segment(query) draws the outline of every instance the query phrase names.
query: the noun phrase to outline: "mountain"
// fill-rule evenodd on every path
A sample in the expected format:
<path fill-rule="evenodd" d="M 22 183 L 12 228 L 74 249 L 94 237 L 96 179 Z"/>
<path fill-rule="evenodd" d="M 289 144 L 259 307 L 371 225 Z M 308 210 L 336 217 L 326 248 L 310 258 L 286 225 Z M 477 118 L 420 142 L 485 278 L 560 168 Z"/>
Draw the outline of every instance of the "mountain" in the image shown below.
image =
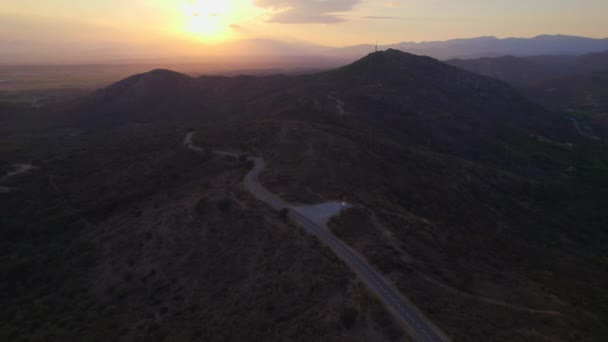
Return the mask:
<path fill-rule="evenodd" d="M 608 51 L 591 53 L 578 56 L 556 55 L 550 55 L 519 57 L 508 56 L 493 58 L 467 59 L 457 59 L 446 61 L 447 63 L 472 72 L 506 81 L 512 84 L 530 84 L 551 79 L 569 76 L 586 74 L 591 72 L 608 70 Z"/>
<path fill-rule="evenodd" d="M 570 120 L 535 105 L 505 83 L 458 69 L 433 59 L 390 50 L 375 53 L 337 70 L 290 80 L 290 84 L 242 104 L 254 114 L 221 125 L 201 126 L 196 137 L 203 146 L 251 151 L 267 160 L 269 170 L 262 175 L 262 182 L 273 191 L 295 203 L 315 203 L 328 199 L 343 198 L 362 207 L 344 214 L 333 222 L 330 228 L 386 274 L 454 340 L 526 341 L 538 337 L 562 340 L 560 330 L 566 320 L 570 327 L 567 334 L 577 334 L 588 340 L 600 340 L 603 333 L 601 320 L 582 320 L 571 305 L 588 302 L 584 309 L 606 318 L 602 305 L 590 304 L 602 296 L 602 287 L 592 274 L 601 274 L 604 266 L 596 261 L 580 269 L 594 255 L 600 255 L 602 247 L 588 238 L 605 241 L 605 231 L 599 222 L 608 222 L 595 203 L 606 189 L 606 163 L 597 161 L 605 152 L 598 152 L 599 145 L 580 136 Z M 587 299 L 577 298 L 573 294 L 585 293 Z M 545 278 L 544 271 L 556 276 Z"/>
<path fill-rule="evenodd" d="M 537 106 L 503 81 L 475 74 L 428 57 L 389 50 L 376 52 L 337 69 L 306 75 L 255 77 L 192 77 L 161 69 L 136 75 L 70 103 L 63 121 L 39 135 L 26 128 L 49 113 L 40 111 L 24 118 L 19 131 L 2 132 L 0 171 L 16 160 L 29 160 L 40 169 L 3 185 L 21 190 L 3 193 L 0 243 L 7 257 L 0 260 L 4 300 L 0 338 L 11 340 L 32 334 L 76 340 L 161 339 L 241 340 L 245 339 L 391 341 L 407 339 L 401 326 L 328 249 L 250 195 L 242 185 L 248 163 L 207 153 L 193 154 L 183 148 L 183 139 L 190 127 L 196 129 L 195 142 L 208 152 L 212 149 L 238 151 L 262 157 L 267 163 L 259 182 L 286 201 L 300 205 L 343 199 L 354 206 L 329 222 L 329 229 L 376 268 L 454 341 L 602 340 L 606 335 L 606 270 L 608 155 L 604 145 L 581 134 L 570 118 Z"/>
<path fill-rule="evenodd" d="M 524 84 L 550 78 L 555 75 L 549 70 L 538 63 L 522 57 L 505 56 L 503 57 L 474 59 L 470 60 L 457 59 L 446 61 L 449 64 L 475 73 L 481 75 L 487 76 L 505 81 L 512 84 Z"/>
<path fill-rule="evenodd" d="M 457 39 L 445 41 L 419 42 L 421 43 L 409 42 L 380 46 L 381 49 L 395 49 L 419 55 L 425 55 L 444 60 L 458 58 L 470 59 L 484 57 L 496 57 L 508 55 L 517 56 L 552 55 L 577 55 L 608 50 L 608 39 L 598 39 L 561 35 L 542 35 L 531 38 L 511 38 L 499 39 L 495 37 L 484 37 L 465 39 Z M 335 55 L 356 56 L 362 56 L 374 49 L 374 45 L 359 45 L 336 50 Z"/>
<path fill-rule="evenodd" d="M 198 44 L 193 46 L 184 42 L 163 43 L 155 42 L 127 44 L 112 42 L 93 42 L 80 44 L 64 43 L 58 46 L 50 46 L 47 40 L 0 40 L 0 49 L 7 52 L 0 57 L 0 64 L 89 64 L 93 63 L 114 64 L 144 64 L 167 65 L 185 63 L 210 63 L 217 69 L 225 71 L 226 64 L 243 67 L 273 68 L 273 63 L 285 64 L 292 68 L 333 68 L 358 59 L 373 51 L 376 47 L 371 44 L 362 44 L 344 47 L 331 47 L 303 41 L 266 38 L 251 38 L 212 44 Z M 562 35 L 543 35 L 531 38 L 510 38 L 482 37 L 424 42 L 403 42 L 379 46 L 379 50 L 394 49 L 419 55 L 424 55 L 443 60 L 459 58 L 466 59 L 485 57 L 553 55 L 577 55 L 608 50 L 608 39 L 600 39 Z M 44 60 L 32 56 L 45 56 Z"/>
<path fill-rule="evenodd" d="M 608 111 L 608 89 L 606 85 L 606 74 L 608 70 L 608 51 L 576 56 L 565 56 L 561 55 L 545 56 L 516 57 L 508 56 L 497 58 L 485 58 L 469 60 L 451 60 L 446 62 L 466 70 L 505 81 L 515 86 L 531 99 L 553 109 L 574 113 L 593 116 L 602 115 Z"/>
<path fill-rule="evenodd" d="M 605 123 L 605 114 L 608 114 L 608 68 L 602 71 L 592 72 L 580 75 L 569 76 L 541 81 L 522 88 L 525 94 L 534 99 L 545 106 L 581 115 L 589 114 L 602 116 Z"/>

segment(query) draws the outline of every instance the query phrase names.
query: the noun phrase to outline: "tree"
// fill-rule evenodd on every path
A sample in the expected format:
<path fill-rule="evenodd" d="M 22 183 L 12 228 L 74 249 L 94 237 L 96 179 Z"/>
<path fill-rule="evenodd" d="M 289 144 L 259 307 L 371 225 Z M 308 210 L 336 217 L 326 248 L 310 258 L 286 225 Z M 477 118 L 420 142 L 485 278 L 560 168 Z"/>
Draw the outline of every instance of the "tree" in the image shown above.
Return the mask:
<path fill-rule="evenodd" d="M 281 219 L 287 219 L 289 214 L 289 210 L 288 208 L 284 208 L 279 211 L 279 215 Z"/>
<path fill-rule="evenodd" d="M 228 197 L 217 202 L 217 207 L 220 211 L 225 212 L 229 211 L 230 210 L 232 206 L 232 202 Z"/>
<path fill-rule="evenodd" d="M 200 216 L 204 215 L 206 211 L 208 202 L 208 200 L 206 197 L 202 197 L 196 204 L 194 208 L 197 215 Z"/>
<path fill-rule="evenodd" d="M 356 322 L 358 317 L 358 313 L 357 309 L 351 306 L 345 306 L 341 314 L 341 320 L 343 324 L 346 328 L 352 328 Z"/>

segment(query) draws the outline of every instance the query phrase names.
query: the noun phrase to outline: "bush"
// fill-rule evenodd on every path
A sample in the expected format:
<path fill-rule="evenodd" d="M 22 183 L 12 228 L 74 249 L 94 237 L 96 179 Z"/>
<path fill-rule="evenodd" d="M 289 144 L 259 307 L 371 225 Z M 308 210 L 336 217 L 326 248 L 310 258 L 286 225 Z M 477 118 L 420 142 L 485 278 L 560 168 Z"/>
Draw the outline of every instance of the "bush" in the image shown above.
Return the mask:
<path fill-rule="evenodd" d="M 225 212 L 229 211 L 231 209 L 232 205 L 232 201 L 229 199 L 223 199 L 217 202 L 217 207 L 220 211 Z"/>
<path fill-rule="evenodd" d="M 195 213 L 199 216 L 201 216 L 205 214 L 207 207 L 208 203 L 208 199 L 205 197 L 204 197 L 200 199 L 199 200 L 195 205 L 194 208 Z"/>
<path fill-rule="evenodd" d="M 288 208 L 284 208 L 279 211 L 279 215 L 281 219 L 287 219 L 289 214 L 289 210 Z"/>
<path fill-rule="evenodd" d="M 352 328 L 357 320 L 358 316 L 358 312 L 357 309 L 351 306 L 346 306 L 343 310 L 341 314 L 341 320 L 343 324 L 346 328 Z"/>

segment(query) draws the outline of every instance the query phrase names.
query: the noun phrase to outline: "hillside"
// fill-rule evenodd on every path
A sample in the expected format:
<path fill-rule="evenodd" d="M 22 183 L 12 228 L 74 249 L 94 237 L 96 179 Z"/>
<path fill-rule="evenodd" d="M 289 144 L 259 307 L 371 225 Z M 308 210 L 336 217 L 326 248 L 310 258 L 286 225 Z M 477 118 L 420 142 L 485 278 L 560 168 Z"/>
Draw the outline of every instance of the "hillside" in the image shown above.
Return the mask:
<path fill-rule="evenodd" d="M 448 64 L 479 74 L 506 81 L 516 87 L 530 99 L 549 108 L 585 118 L 591 124 L 598 124 L 603 127 L 594 128 L 601 130 L 606 127 L 603 117 L 608 111 L 608 94 L 606 86 L 606 72 L 608 72 L 608 52 L 599 52 L 578 56 L 565 56 L 561 55 L 547 56 L 485 58 L 472 60 L 449 60 Z"/>
<path fill-rule="evenodd" d="M 589 73 L 587 74 L 560 78 L 543 81 L 529 86 L 525 88 L 526 94 L 547 106 L 553 107 L 557 109 L 564 109 L 575 113 L 588 114 L 603 114 L 608 113 L 608 68 L 603 71 Z"/>
<path fill-rule="evenodd" d="M 333 230 L 367 257 L 384 272 L 445 331 L 456 340 L 528 341 L 535 336 L 566 341 L 580 336 L 592 341 L 604 335 L 600 321 L 583 312 L 605 317 L 604 307 L 594 304 L 602 298 L 604 264 L 596 258 L 604 248 L 596 242 L 606 238 L 602 223 L 607 221 L 597 205 L 605 192 L 605 166 L 592 170 L 588 168 L 598 149 L 578 136 L 570 121 L 534 105 L 502 82 L 468 73 L 425 57 L 418 57 L 391 50 L 374 54 L 344 68 L 306 78 L 301 86 L 292 88 L 288 94 L 270 95 L 268 102 L 279 101 L 283 106 L 273 106 L 253 117 L 217 127 L 201 128 L 198 137 L 200 144 L 246 149 L 267 159 L 269 169 L 261 178 L 270 189 L 294 202 L 313 203 L 342 197 L 363 207 L 335 220 Z M 580 302 L 590 303 L 581 309 Z"/>
<path fill-rule="evenodd" d="M 62 120 L 54 131 L 35 136 L 26 128 L 31 119 L 16 125 L 0 151 L 3 170 L 11 163 L 30 161 L 41 168 L 5 184 L 22 190 L 4 194 L 2 221 L 4 253 L 1 271 L 6 284 L 0 337 L 39 340 L 54 338 L 116 340 L 182 339 L 235 341 L 246 339 L 293 340 L 403 340 L 405 335 L 378 302 L 330 251 L 247 193 L 241 182 L 247 166 L 233 159 L 190 154 L 180 146 L 189 127 L 197 128 L 196 142 L 206 148 L 245 151 L 264 158 L 268 164 L 260 180 L 270 190 L 291 203 L 313 204 L 326 200 L 346 200 L 355 206 L 330 222 L 331 231 L 360 253 L 455 341 L 601 341 L 606 334 L 606 271 L 608 155 L 604 145 L 581 136 L 569 119 L 532 103 L 506 83 L 427 58 L 391 50 L 376 52 L 341 68 L 313 75 L 253 77 L 191 77 L 165 70 L 136 75 L 55 110 Z"/>
<path fill-rule="evenodd" d="M 448 64 L 482 75 L 505 81 L 511 84 L 527 84 L 554 77 L 556 76 L 549 70 L 538 63 L 525 58 L 521 58 L 510 56 L 493 58 L 483 58 L 472 60 L 466 60 L 458 59 L 446 61 Z"/>
<path fill-rule="evenodd" d="M 520 57 L 507 56 L 492 58 L 466 59 L 456 59 L 447 61 L 447 63 L 466 70 L 482 75 L 491 77 L 502 80 L 515 85 L 528 85 L 559 78 L 588 74 L 594 72 L 608 70 L 608 51 L 604 51 L 577 56 L 559 55 L 547 55 Z"/>
<path fill-rule="evenodd" d="M 0 340 L 58 341 L 69 340 L 100 341 L 185 340 L 189 341 L 290 340 L 403 340 L 403 331 L 339 260 L 314 239 L 257 201 L 242 187 L 241 180 L 247 170 L 238 161 L 194 154 L 184 149 L 181 143 L 186 130 L 175 126 L 170 119 L 151 123 L 131 122 L 99 127 L 93 130 L 58 129 L 35 135 L 12 127 L 12 135 L 3 134 L 0 169 L 4 174 L 13 162 L 32 162 L 36 169 L 3 182 L 11 191 L 0 191 L 0 231 L 2 251 L 0 261 L 2 299 Z"/>

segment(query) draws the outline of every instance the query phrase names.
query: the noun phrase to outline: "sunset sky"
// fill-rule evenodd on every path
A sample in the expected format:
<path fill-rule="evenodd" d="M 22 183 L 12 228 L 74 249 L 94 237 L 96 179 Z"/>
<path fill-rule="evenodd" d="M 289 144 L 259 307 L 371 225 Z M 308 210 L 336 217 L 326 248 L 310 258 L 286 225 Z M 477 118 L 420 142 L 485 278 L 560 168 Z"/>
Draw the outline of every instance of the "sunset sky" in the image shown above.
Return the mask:
<path fill-rule="evenodd" d="M 491 35 L 502 37 L 529 37 L 541 34 L 566 34 L 602 38 L 608 36 L 608 27 L 605 23 L 605 15 L 608 11 L 608 1 L 602 0 L 406 0 L 385 1 L 361 0 L 234 0 L 214 1 L 192 0 L 109 0 L 100 1 L 73 0 L 21 0 L 4 2 L 0 7 L 0 45 L 23 49 L 31 48 L 33 53 L 42 50 L 41 46 L 53 46 L 66 49 L 75 45 L 122 49 L 138 46 L 166 46 L 185 54 L 197 52 L 197 46 L 250 38 L 267 38 L 304 41 L 331 46 L 341 46 L 378 41 L 382 44 L 411 41 L 440 40 Z"/>

